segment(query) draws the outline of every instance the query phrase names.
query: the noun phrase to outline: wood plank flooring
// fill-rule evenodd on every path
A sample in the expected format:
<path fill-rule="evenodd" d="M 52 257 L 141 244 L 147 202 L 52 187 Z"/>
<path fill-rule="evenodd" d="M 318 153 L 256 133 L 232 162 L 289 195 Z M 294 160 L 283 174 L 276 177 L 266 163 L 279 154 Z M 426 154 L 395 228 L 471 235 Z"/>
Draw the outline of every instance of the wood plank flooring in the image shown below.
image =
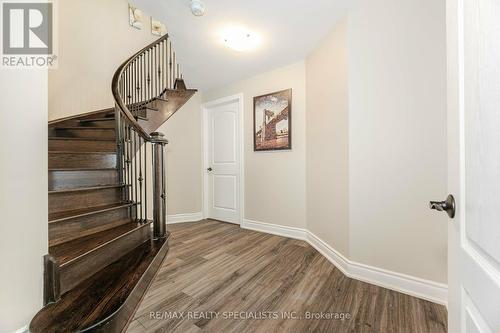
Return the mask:
<path fill-rule="evenodd" d="M 132 333 L 157 332 L 215 332 L 219 333 L 232 332 L 333 332 L 430 333 L 447 332 L 447 312 L 446 307 L 345 277 L 339 270 L 307 243 L 282 237 L 242 229 L 235 225 L 207 220 L 201 222 L 170 225 L 169 230 L 172 234 L 170 244 L 171 248 L 151 287 L 145 296 L 127 332 Z M 324 316 L 321 318 L 309 318 L 312 316 Z"/>

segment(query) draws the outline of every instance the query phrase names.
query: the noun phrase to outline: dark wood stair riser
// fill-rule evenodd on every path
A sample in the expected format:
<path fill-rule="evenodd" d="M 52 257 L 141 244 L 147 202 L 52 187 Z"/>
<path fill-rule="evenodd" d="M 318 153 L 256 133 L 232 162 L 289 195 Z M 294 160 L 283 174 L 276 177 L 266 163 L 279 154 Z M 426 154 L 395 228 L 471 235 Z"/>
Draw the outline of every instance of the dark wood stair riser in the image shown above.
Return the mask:
<path fill-rule="evenodd" d="M 141 227 L 90 252 L 65 264 L 60 267 L 60 289 L 62 294 L 70 290 L 86 279 L 124 255 L 131 250 L 145 242 L 150 240 L 151 235 L 150 224 L 146 224 Z"/>
<path fill-rule="evenodd" d="M 49 151 L 82 152 L 116 152 L 116 141 L 112 140 L 93 140 L 91 139 L 85 140 L 59 139 L 49 138 L 49 142 L 48 145 Z"/>
<path fill-rule="evenodd" d="M 58 128 L 54 129 L 53 134 L 56 137 L 85 138 L 112 139 L 116 138 L 114 128 L 103 128 L 83 127 L 78 128 Z"/>
<path fill-rule="evenodd" d="M 71 210 L 82 209 L 90 207 L 118 203 L 122 201 L 122 187 L 117 187 L 115 188 L 97 189 L 93 190 L 57 193 L 49 193 L 48 201 L 49 203 L 49 213 L 53 213 Z"/>
<path fill-rule="evenodd" d="M 121 208 L 94 214 L 62 220 L 63 221 L 53 222 L 49 224 L 49 246 L 53 246 L 79 238 L 94 234 L 106 230 L 131 222 L 129 215 L 129 211 L 133 208 L 129 206 Z"/>
<path fill-rule="evenodd" d="M 118 183 L 118 173 L 116 169 L 102 169 L 98 170 L 80 170 L 76 171 L 70 170 L 58 171 L 60 170 L 49 170 L 49 190 L 68 189 L 83 187 L 90 187 L 102 185 L 112 185 Z"/>
<path fill-rule="evenodd" d="M 111 128 L 115 128 L 116 122 L 113 118 L 108 117 L 106 118 L 97 118 L 93 120 L 80 121 L 78 126 L 90 127 Z"/>
<path fill-rule="evenodd" d="M 110 168 L 116 168 L 116 153 L 110 152 L 112 153 L 59 153 L 49 152 L 49 158 L 48 162 L 51 169 L 64 168 Z"/>

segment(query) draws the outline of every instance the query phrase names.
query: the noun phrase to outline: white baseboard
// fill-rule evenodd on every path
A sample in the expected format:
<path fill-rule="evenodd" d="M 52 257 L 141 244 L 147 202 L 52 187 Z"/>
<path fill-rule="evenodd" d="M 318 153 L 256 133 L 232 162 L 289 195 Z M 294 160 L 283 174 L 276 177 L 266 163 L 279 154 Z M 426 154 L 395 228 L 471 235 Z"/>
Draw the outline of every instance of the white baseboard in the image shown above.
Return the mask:
<path fill-rule="evenodd" d="M 289 227 L 249 220 L 245 219 L 242 224 L 242 228 L 263 232 L 267 233 L 306 241 L 348 277 L 379 286 L 433 302 L 445 305 L 447 305 L 447 295 L 448 289 L 447 285 L 379 268 L 352 261 L 348 259 L 314 234 L 305 229 Z"/>
<path fill-rule="evenodd" d="M 203 219 L 203 215 L 201 211 L 196 213 L 178 214 L 172 215 L 168 215 L 167 218 L 167 225 L 170 224 L 182 223 L 189 222 L 195 222 L 199 221 Z"/>
<path fill-rule="evenodd" d="M 28 325 L 26 325 L 13 332 L 11 333 L 27 333 L 28 331 Z"/>
<path fill-rule="evenodd" d="M 263 232 L 275 235 L 282 236 L 295 239 L 305 240 L 307 233 L 305 229 L 291 227 L 283 226 L 261 222 L 245 219 L 244 219 L 241 227 L 246 229 Z"/>

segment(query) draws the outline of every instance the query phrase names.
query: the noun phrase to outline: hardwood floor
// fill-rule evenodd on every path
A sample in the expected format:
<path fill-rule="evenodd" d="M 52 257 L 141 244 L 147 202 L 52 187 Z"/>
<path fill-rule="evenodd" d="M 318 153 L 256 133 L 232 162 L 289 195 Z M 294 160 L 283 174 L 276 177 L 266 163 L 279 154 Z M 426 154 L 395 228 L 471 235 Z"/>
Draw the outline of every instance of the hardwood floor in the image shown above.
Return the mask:
<path fill-rule="evenodd" d="M 447 331 L 447 312 L 446 307 L 345 277 L 341 272 L 307 243 L 282 237 L 242 229 L 234 225 L 208 220 L 200 222 L 170 225 L 171 238 L 170 251 L 126 332 L 132 333 L 149 332 L 295 332 L 362 332 L 405 333 L 409 332 L 434 333 Z M 313 319 L 306 318 L 308 313 L 318 316 L 332 316 Z"/>

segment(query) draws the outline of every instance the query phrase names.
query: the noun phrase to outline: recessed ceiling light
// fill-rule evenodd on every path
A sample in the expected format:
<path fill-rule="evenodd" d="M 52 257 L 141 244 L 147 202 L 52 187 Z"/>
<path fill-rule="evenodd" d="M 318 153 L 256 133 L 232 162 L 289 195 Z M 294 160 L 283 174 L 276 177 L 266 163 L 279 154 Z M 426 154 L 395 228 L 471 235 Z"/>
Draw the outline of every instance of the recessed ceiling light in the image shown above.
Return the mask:
<path fill-rule="evenodd" d="M 259 36 L 255 33 L 245 28 L 233 26 L 222 30 L 221 36 L 224 44 L 234 50 L 241 52 L 246 51 L 250 51 L 256 48 L 260 44 L 261 40 Z"/>

